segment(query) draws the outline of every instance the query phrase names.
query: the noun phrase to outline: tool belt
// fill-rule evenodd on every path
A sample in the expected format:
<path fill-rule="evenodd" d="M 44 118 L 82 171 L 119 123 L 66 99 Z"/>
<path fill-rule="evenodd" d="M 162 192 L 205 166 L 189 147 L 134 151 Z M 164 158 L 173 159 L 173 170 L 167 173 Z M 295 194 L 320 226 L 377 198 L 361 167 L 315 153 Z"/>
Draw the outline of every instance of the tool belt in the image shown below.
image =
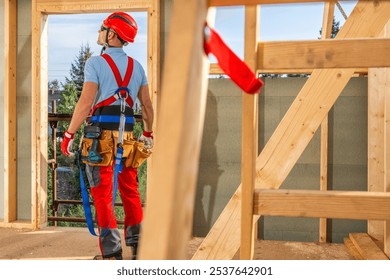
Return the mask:
<path fill-rule="evenodd" d="M 105 130 L 95 126 L 86 126 L 84 129 L 84 133 L 81 148 L 81 160 L 86 164 L 93 166 L 108 166 L 112 165 L 116 154 L 117 141 L 119 132 L 111 130 Z M 137 168 L 151 155 L 152 151 L 144 148 L 144 143 L 136 140 L 133 136 L 133 131 L 129 132 L 124 132 L 123 147 L 123 154 L 122 159 L 126 167 Z"/>

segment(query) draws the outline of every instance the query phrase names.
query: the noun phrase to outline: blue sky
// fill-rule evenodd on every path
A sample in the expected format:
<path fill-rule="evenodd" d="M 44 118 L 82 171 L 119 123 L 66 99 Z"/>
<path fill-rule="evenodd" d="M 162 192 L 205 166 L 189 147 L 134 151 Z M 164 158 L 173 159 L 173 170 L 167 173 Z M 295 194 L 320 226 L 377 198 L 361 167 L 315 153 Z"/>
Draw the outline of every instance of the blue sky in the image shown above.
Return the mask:
<path fill-rule="evenodd" d="M 56 79 L 62 81 L 69 76 L 70 64 L 74 62 L 82 45 L 89 44 L 94 55 L 100 55 L 101 46 L 96 45 L 99 27 L 108 14 L 83 14 L 81 15 L 49 15 L 48 34 L 49 81 Z M 316 39 L 320 36 L 319 31 L 321 27 L 324 7 L 324 3 L 306 3 L 302 4 L 262 5 L 260 12 L 260 30 L 259 39 L 263 41 Z M 241 57 L 243 56 L 243 47 L 244 7 L 222 7 L 217 9 L 215 27 L 227 44 Z M 147 17 L 146 12 L 135 12 L 131 14 L 138 23 L 139 31 L 134 44 L 124 47 L 127 54 L 135 58 L 146 68 L 147 48 Z M 344 11 L 349 16 L 357 1 L 339 1 Z M 335 18 L 343 25 L 345 20 L 336 6 L 335 11 Z M 215 60 L 210 58 L 213 63 Z"/>

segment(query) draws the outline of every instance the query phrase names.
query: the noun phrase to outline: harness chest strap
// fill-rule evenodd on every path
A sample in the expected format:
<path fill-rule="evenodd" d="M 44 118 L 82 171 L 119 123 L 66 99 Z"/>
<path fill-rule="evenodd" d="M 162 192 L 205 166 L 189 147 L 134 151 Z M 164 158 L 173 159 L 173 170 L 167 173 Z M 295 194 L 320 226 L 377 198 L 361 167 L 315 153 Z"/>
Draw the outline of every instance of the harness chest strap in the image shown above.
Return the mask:
<path fill-rule="evenodd" d="M 107 54 L 103 54 L 102 56 L 106 61 L 110 67 L 113 73 L 117 83 L 118 89 L 115 94 L 95 105 L 92 109 L 90 115 L 92 116 L 95 110 L 99 108 L 104 106 L 108 106 L 115 102 L 120 96 L 125 98 L 126 102 L 131 109 L 133 106 L 133 101 L 129 94 L 129 90 L 127 87 L 129 83 L 132 76 L 134 63 L 132 58 L 128 56 L 128 66 L 125 75 L 124 79 L 122 80 L 119 70 L 116 65 L 112 58 Z"/>

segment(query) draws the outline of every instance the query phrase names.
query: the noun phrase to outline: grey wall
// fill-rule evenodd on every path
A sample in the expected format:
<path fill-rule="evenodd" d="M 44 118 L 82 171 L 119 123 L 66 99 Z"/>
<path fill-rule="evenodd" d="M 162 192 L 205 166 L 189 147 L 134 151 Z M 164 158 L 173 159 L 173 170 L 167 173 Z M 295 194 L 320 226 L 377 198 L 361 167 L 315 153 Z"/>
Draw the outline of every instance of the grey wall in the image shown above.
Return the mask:
<path fill-rule="evenodd" d="M 17 91 L 16 101 L 17 103 L 17 197 L 17 219 L 22 220 L 31 220 L 31 157 L 32 153 L 31 149 L 32 105 L 31 76 L 31 41 L 32 37 L 31 20 L 31 1 L 27 0 L 18 0 L 17 33 Z M 0 40 L 0 119 L 4 121 L 4 59 L 3 55 L 4 51 L 4 40 Z M 4 155 L 6 152 L 4 149 L 4 122 L 0 122 L 0 170 L 4 170 Z M 4 173 L 0 171 L 0 219 L 4 219 Z M 0 2 L 0 18 L 4 19 L 4 1 Z M 0 38 L 4 38 L 4 26 L 0 25 Z"/>
<path fill-rule="evenodd" d="M 31 160 L 32 152 L 31 148 L 32 130 L 32 124 L 35 120 L 32 120 L 32 91 L 31 86 L 32 82 L 31 69 L 31 63 L 32 59 L 31 55 L 32 31 L 31 26 L 32 20 L 31 1 L 27 0 L 18 0 L 18 15 L 17 28 L 18 32 L 17 41 L 17 206 L 17 219 L 22 220 L 31 220 L 31 183 L 32 179 L 31 172 Z"/>
<path fill-rule="evenodd" d="M 240 183 L 241 141 L 241 93 L 235 85 L 228 79 L 210 79 L 204 136 L 201 154 L 193 232 L 195 236 L 205 236 L 213 225 L 228 201 Z M 338 190 L 366 190 L 367 182 L 367 78 L 353 78 L 344 90 L 329 115 L 329 189 Z M 305 82 L 307 78 L 266 78 L 259 100 L 259 150 L 263 148 Z M 259 233 L 260 237 L 267 239 L 299 241 L 318 241 L 318 219 L 277 217 L 266 217 L 261 219 Z M 281 188 L 292 189 L 319 189 L 320 138 L 318 131 Z M 357 232 L 366 231 L 366 221 L 357 221 L 334 220 L 329 222 L 329 235 L 332 242 L 342 242 L 344 237 L 350 232 Z"/>

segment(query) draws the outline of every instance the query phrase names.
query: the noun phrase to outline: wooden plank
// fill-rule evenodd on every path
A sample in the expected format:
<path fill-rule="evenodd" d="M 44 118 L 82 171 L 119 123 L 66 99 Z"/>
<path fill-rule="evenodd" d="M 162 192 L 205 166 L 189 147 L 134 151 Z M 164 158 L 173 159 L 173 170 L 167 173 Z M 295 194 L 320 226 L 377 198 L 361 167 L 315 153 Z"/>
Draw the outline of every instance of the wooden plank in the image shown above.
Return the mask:
<path fill-rule="evenodd" d="M 352 219 L 363 220 L 367 219 L 380 220 L 386 220 L 390 218 L 390 193 L 376 192 L 346 191 L 327 191 L 327 192 L 312 190 L 262 190 L 256 189 L 254 200 L 254 213 L 260 215 L 299 217 L 332 218 L 339 219 Z"/>
<path fill-rule="evenodd" d="M 385 184 L 385 159 L 384 146 L 385 134 L 384 136 L 385 123 L 384 114 L 385 94 L 382 89 L 385 81 L 385 70 L 378 68 L 370 68 L 368 74 L 368 159 L 367 163 L 368 167 L 367 175 L 368 191 L 383 191 Z M 384 236 L 384 225 L 383 221 L 368 221 L 368 233 L 372 236 L 379 240 L 383 240 Z"/>
<path fill-rule="evenodd" d="M 259 42 L 258 63 L 258 68 L 260 72 L 272 72 L 273 69 L 307 69 L 314 68 L 318 69 L 329 68 L 358 68 L 381 67 L 390 67 L 390 59 L 388 55 L 390 47 L 390 39 L 385 38 L 369 39 L 368 38 L 360 39 L 343 39 L 341 40 L 333 39 L 294 41 Z"/>
<path fill-rule="evenodd" d="M 148 61 L 147 65 L 149 88 L 154 111 L 154 120 L 157 119 L 160 95 L 160 67 L 161 69 L 160 60 L 160 1 L 153 1 L 153 6 L 148 9 L 148 34 L 147 38 L 148 54 L 147 53 Z M 151 177 L 153 173 L 153 162 L 154 158 L 152 153 L 152 155 L 147 161 L 147 178 Z M 150 180 L 147 180 L 146 193 L 147 198 L 150 188 Z M 153 131 L 156 131 L 156 120 L 153 123 Z M 154 137 L 158 142 L 158 137 L 157 133 L 154 133 Z"/>
<path fill-rule="evenodd" d="M 321 135 L 320 158 L 320 190 L 327 191 L 328 187 L 328 114 L 324 119 L 321 124 Z M 324 6 L 324 12 L 322 28 L 321 39 L 326 39 L 331 37 L 334 16 L 335 2 L 326 2 Z M 327 218 L 321 218 L 319 222 L 319 242 L 327 242 Z"/>
<path fill-rule="evenodd" d="M 314 69 L 313 68 L 310 68 L 306 69 L 267 69 L 267 72 L 263 71 L 262 73 L 271 74 L 310 74 L 312 73 Z M 209 74 L 212 75 L 223 75 L 224 73 L 217 64 L 213 63 L 210 64 Z M 369 69 L 365 68 L 355 68 L 355 75 L 366 75 Z M 260 69 L 257 69 L 258 72 L 261 72 Z"/>
<path fill-rule="evenodd" d="M 257 161 L 257 188 L 279 188 L 289 172 L 312 137 L 316 129 L 338 96 L 354 70 L 316 70 L 306 84 L 260 155 Z M 339 38 L 377 36 L 390 16 L 390 2 L 358 2 L 357 6 L 351 14 L 339 33 Z M 231 259 L 240 247 L 235 237 L 230 238 L 229 234 L 239 227 L 240 220 L 226 218 L 233 216 L 231 212 L 235 202 L 230 200 L 210 232 L 203 241 L 208 246 L 201 246 L 203 254 L 195 255 L 193 259 Z M 313 99 L 319 99 L 323 101 L 316 105 Z M 228 249 L 220 242 L 229 242 Z M 278 149 L 287 149 L 284 151 L 279 154 Z M 294 118 L 295 113 L 299 115 L 299 119 Z M 299 112 L 306 112 L 306 114 L 299 114 Z M 224 247 L 224 251 L 217 249 Z"/>
<path fill-rule="evenodd" d="M 207 1 L 192 0 L 190 1 L 174 1 L 168 45 L 165 61 L 170 61 L 164 65 L 161 95 L 167 98 L 161 98 L 157 128 L 158 140 L 155 147 L 154 156 L 154 162 L 158 164 L 158 168 L 153 168 L 147 205 L 145 215 L 143 231 L 140 246 L 139 259 L 185 259 L 186 255 L 188 242 L 191 234 L 196 182 L 205 112 L 207 92 L 207 86 L 208 60 L 203 51 L 204 27 L 208 8 Z"/>
<path fill-rule="evenodd" d="M 73 13 L 83 13 L 112 12 L 118 10 L 146 11 L 147 10 L 155 5 L 152 0 L 134 0 L 130 1 L 126 0 L 114 0 L 110 1 L 102 0 L 85 0 L 81 1 L 75 0 L 36 0 L 37 4 L 37 10 L 44 13 L 50 14 Z"/>
<path fill-rule="evenodd" d="M 16 127 L 17 123 L 16 108 L 16 69 L 17 47 L 17 1 L 15 0 L 4 1 L 4 88 L 4 118 L 3 122 L 4 126 L 4 179 L 3 183 L 4 191 L 4 221 L 7 223 L 15 221 L 17 217 L 17 182 L 16 163 L 17 159 L 16 144 Z"/>
<path fill-rule="evenodd" d="M 385 115 L 384 130 L 384 145 L 385 149 L 384 154 L 385 159 L 384 162 L 385 167 L 384 168 L 385 172 L 384 177 L 384 191 L 390 194 L 390 174 L 389 170 L 390 164 L 390 71 L 388 68 L 383 70 L 385 73 L 384 95 L 385 97 L 384 107 L 385 107 L 384 111 Z M 384 221 L 384 253 L 390 258 L 390 220 Z M 384 37 L 390 38 L 390 20 L 384 28 Z"/>
<path fill-rule="evenodd" d="M 279 4 L 300 3 L 320 2 L 324 2 L 324 0 L 209 0 L 210 6 L 234 6 L 251 5 L 272 4 Z"/>
<path fill-rule="evenodd" d="M 362 256 L 363 260 L 389 260 L 388 258 L 383 252 L 376 244 L 367 233 L 350 233 L 349 237 L 360 254 Z"/>
<path fill-rule="evenodd" d="M 36 1 L 32 1 L 32 106 L 33 106 L 31 123 L 32 131 L 32 136 L 31 145 L 32 155 L 31 159 L 32 163 L 31 205 L 32 209 L 31 211 L 33 228 L 39 228 L 47 222 L 47 132 L 47 108 L 48 104 L 47 99 L 47 56 L 45 50 L 47 50 L 47 15 L 42 14 L 36 10 Z"/>
<path fill-rule="evenodd" d="M 344 238 L 344 243 L 346 247 L 347 248 L 349 253 L 357 260 L 363 260 L 363 258 L 361 254 L 359 252 L 354 244 L 349 237 L 345 237 L 347 238 Z"/>
<path fill-rule="evenodd" d="M 39 173 L 39 181 L 37 196 L 37 211 L 38 215 L 37 220 L 37 227 L 40 228 L 47 225 L 48 189 L 47 171 L 48 149 L 48 139 L 47 135 L 48 121 L 48 54 L 48 15 L 42 14 L 40 21 L 40 27 L 41 31 L 40 36 L 40 47 L 41 51 L 40 56 L 40 67 L 39 71 L 40 79 L 40 91 L 38 92 L 37 101 L 39 100 L 39 124 L 37 123 L 36 131 L 37 133 L 39 146 L 37 152 L 37 157 L 39 157 L 39 169 L 37 169 Z"/>
<path fill-rule="evenodd" d="M 241 240 L 240 259 L 253 259 L 254 251 L 255 229 L 253 223 L 253 198 L 255 185 L 256 163 L 258 152 L 258 95 L 248 94 L 244 93 L 242 99 L 242 162 L 241 167 L 242 173 L 241 177 L 242 181 L 241 219 Z M 257 67 L 256 63 L 257 51 L 258 18 L 259 10 L 259 6 L 247 6 L 245 10 L 245 44 L 244 59 L 248 66 L 254 71 Z"/>

